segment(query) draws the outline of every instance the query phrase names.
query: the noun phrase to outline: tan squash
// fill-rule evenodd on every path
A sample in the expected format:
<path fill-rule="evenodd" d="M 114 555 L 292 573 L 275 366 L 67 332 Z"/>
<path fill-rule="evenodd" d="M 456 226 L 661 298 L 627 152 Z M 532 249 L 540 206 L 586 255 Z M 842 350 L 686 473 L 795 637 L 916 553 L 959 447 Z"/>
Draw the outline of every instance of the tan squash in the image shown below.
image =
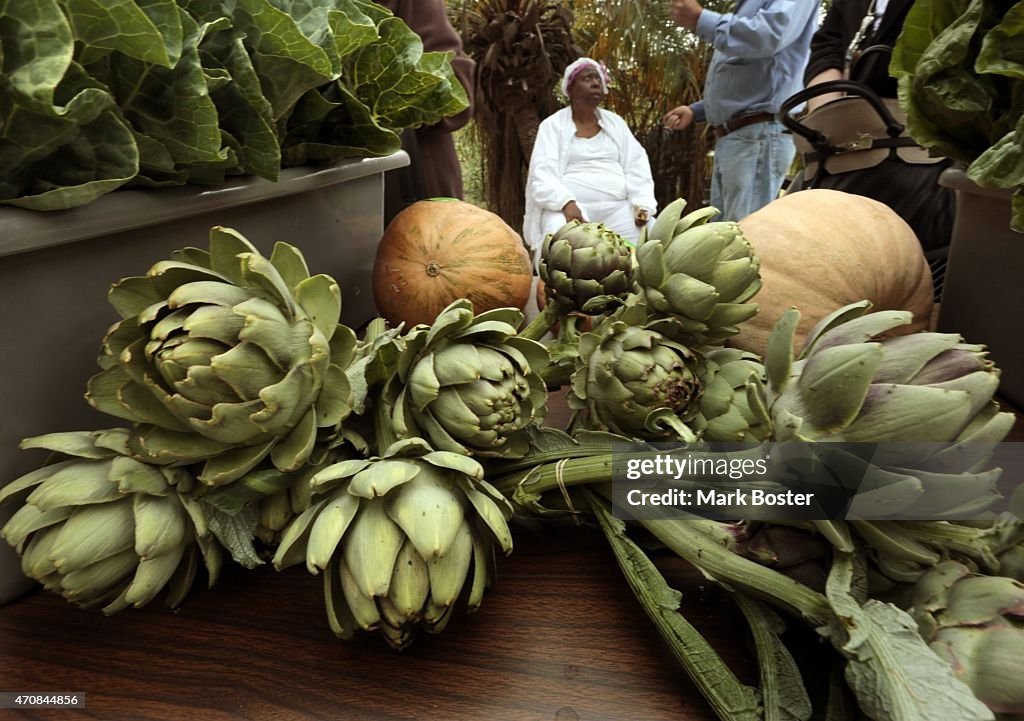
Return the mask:
<path fill-rule="evenodd" d="M 812 189 L 786 195 L 740 221 L 740 226 L 760 258 L 763 288 L 753 300 L 761 307 L 757 315 L 740 326 L 741 334 L 728 342 L 732 346 L 763 354 L 774 323 L 791 305 L 798 308 L 802 315 L 797 334 L 797 347 L 818 320 L 841 306 L 865 299 L 873 302 L 873 310 L 901 309 L 913 312 L 914 323 L 899 329 L 906 333 L 929 329 L 933 303 L 932 276 L 916 235 L 896 213 L 882 203 L 860 196 L 827 189 Z"/>
<path fill-rule="evenodd" d="M 378 247 L 373 274 L 374 297 L 378 312 L 392 324 L 431 324 L 441 310 L 457 299 L 468 298 L 473 304 L 475 313 L 501 307 L 523 308 L 529 297 L 532 275 L 529 255 L 520 236 L 497 215 L 467 202 L 451 199 L 430 199 L 416 202 L 399 213 L 387 227 Z"/>

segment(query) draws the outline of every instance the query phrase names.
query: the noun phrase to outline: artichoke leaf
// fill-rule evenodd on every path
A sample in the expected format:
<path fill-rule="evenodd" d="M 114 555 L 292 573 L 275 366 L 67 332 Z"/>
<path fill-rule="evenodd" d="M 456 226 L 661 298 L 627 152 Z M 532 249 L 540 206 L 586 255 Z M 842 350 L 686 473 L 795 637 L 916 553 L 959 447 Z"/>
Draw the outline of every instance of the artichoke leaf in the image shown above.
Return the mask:
<path fill-rule="evenodd" d="M 294 292 L 299 284 L 310 277 L 308 266 L 302 253 L 294 246 L 280 241 L 275 243 L 270 259 L 271 264 L 275 267 L 287 286 Z"/>
<path fill-rule="evenodd" d="M 446 554 L 464 520 L 465 514 L 462 500 L 442 479 L 440 472 L 433 472 L 426 466 L 416 478 L 405 484 L 393 495 L 388 498 L 386 506 L 388 515 L 412 542 L 422 557 L 428 560 Z"/>
<path fill-rule="evenodd" d="M 356 589 L 368 599 L 388 594 L 394 564 L 405 538 L 401 528 L 389 517 L 383 501 L 363 503 L 360 512 L 350 527 L 342 553 L 344 561 L 350 572 Z M 345 593 L 351 604 L 352 595 Z"/>
<path fill-rule="evenodd" d="M 353 476 L 348 487 L 348 493 L 360 497 L 371 499 L 385 495 L 395 488 L 415 478 L 421 471 L 421 466 L 415 462 L 404 460 L 396 460 L 382 459 L 373 463 Z"/>
<path fill-rule="evenodd" d="M 124 601 L 137 608 L 142 607 L 154 598 L 169 582 L 182 559 L 186 546 L 181 545 L 167 553 L 153 558 L 142 559 L 139 564 L 134 577 L 124 596 Z"/>
<path fill-rule="evenodd" d="M 388 597 L 396 610 L 405 620 L 413 620 L 426 603 L 430 593 L 430 577 L 427 564 L 410 541 L 406 540 L 396 561 Z"/>
<path fill-rule="evenodd" d="M 341 291 L 336 281 L 328 275 L 320 274 L 302 281 L 295 288 L 295 299 L 305 312 L 311 321 L 323 334 L 325 338 L 329 341 L 338 325 L 342 309 Z"/>
<path fill-rule="evenodd" d="M 804 406 L 804 419 L 817 429 L 825 431 L 837 431 L 847 427 L 858 415 L 868 394 L 876 370 L 881 363 L 884 355 L 883 347 L 878 343 L 859 343 L 820 349 L 808 359 L 797 382 L 797 387 Z"/>
<path fill-rule="evenodd" d="M 318 569 L 327 569 L 337 548 L 359 509 L 360 501 L 345 488 L 341 488 L 334 493 L 316 516 L 310 528 L 306 548 L 306 565 L 310 573 L 316 574 Z"/>
<path fill-rule="evenodd" d="M 348 606 L 341 587 L 340 577 L 341 571 L 336 564 L 330 564 L 325 568 L 324 579 L 324 596 L 329 624 L 333 633 L 340 638 L 348 640 L 352 639 L 359 627 Z"/>
<path fill-rule="evenodd" d="M 294 425 L 288 434 L 274 446 L 271 452 L 271 458 L 275 467 L 282 471 L 287 472 L 298 470 L 308 461 L 313 451 L 317 436 L 316 429 L 316 416 L 314 408 L 310 408 L 298 423 Z"/>
<path fill-rule="evenodd" d="M 431 599 L 436 605 L 448 607 L 455 603 L 465 582 L 473 556 L 473 548 L 472 533 L 467 522 L 459 526 L 454 539 L 447 551 L 442 555 L 427 558 L 427 566 L 429 571 Z"/>
<path fill-rule="evenodd" d="M 79 506 L 71 516 L 59 529 L 50 551 L 50 556 L 56 568 L 63 574 L 81 568 L 119 552 L 133 547 L 134 537 L 132 503 L 123 501 L 83 506 Z"/>
<path fill-rule="evenodd" d="M 40 470 L 52 470 L 44 482 L 33 490 L 26 499 L 26 503 L 33 505 L 44 511 L 52 510 L 64 506 L 82 506 L 94 504 L 103 505 L 122 498 L 117 483 L 111 482 L 108 476 L 110 465 L 106 463 L 85 463 L 73 461 L 53 472 L 52 466 Z"/>
<path fill-rule="evenodd" d="M 312 527 L 320 512 L 329 501 L 329 498 L 324 498 L 311 506 L 292 520 L 283 532 L 280 542 L 272 561 L 275 569 L 280 570 L 305 561 L 307 557 L 308 545 Z"/>
<path fill-rule="evenodd" d="M 215 487 L 225 485 L 241 478 L 248 473 L 269 454 L 274 445 L 274 440 L 260 445 L 233 448 L 207 460 L 198 476 L 198 480 L 206 485 Z"/>

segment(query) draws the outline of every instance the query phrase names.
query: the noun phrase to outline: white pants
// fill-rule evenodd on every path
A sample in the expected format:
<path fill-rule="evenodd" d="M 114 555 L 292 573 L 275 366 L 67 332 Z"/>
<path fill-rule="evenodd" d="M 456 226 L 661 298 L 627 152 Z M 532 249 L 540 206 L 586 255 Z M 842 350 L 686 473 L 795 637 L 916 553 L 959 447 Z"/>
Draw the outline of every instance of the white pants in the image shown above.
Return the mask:
<path fill-rule="evenodd" d="M 639 236 L 639 229 L 635 224 L 633 207 L 629 200 L 621 199 L 590 187 L 574 183 L 567 177 L 563 181 L 567 188 L 575 194 L 576 201 L 585 221 L 602 223 L 635 246 Z M 541 224 L 544 237 L 556 231 L 567 223 L 561 210 L 556 211 L 544 210 L 541 217 Z"/>

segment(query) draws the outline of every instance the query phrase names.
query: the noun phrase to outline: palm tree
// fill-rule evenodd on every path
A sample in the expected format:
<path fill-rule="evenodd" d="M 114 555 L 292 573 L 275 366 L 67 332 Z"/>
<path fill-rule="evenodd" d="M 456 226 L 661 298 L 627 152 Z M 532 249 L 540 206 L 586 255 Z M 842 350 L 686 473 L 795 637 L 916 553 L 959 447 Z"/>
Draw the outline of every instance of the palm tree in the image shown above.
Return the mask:
<path fill-rule="evenodd" d="M 623 116 L 647 151 L 651 163 L 659 208 L 679 197 L 687 198 L 692 208 L 704 204 L 707 182 L 706 159 L 711 145 L 704 126 L 696 126 L 680 132 L 667 131 L 662 124 L 663 115 L 673 107 L 694 102 L 701 97 L 711 48 L 693 35 L 678 28 L 668 15 L 666 0 L 608 0 L 604 2 L 576 1 L 575 38 L 586 54 L 602 61 L 608 66 L 613 86 L 607 101 L 610 108 Z M 724 12 L 732 4 L 726 0 L 707 0 L 703 6 Z"/>
<path fill-rule="evenodd" d="M 519 232 L 522 225 L 526 171 L 540 121 L 561 106 L 553 93 L 566 66 L 582 54 L 572 41 L 573 14 L 568 4 L 554 0 L 461 0 L 461 5 L 453 3 L 449 6 L 453 22 L 462 35 L 465 50 L 476 62 L 476 89 L 475 130 L 483 166 L 483 190 L 487 206 Z"/>

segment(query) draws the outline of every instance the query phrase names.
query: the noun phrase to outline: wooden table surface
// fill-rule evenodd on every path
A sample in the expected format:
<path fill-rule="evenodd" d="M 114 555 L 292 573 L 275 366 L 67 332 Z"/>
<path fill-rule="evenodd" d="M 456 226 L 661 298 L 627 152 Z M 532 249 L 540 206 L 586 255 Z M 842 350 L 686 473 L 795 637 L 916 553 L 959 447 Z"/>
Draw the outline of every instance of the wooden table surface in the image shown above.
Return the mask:
<path fill-rule="evenodd" d="M 516 548 L 511 557 L 499 559 L 497 582 L 476 614 L 456 614 L 441 635 L 423 635 L 406 652 L 393 652 L 376 633 L 347 642 L 334 638 L 324 614 L 321 580 L 297 566 L 280 573 L 266 566 L 252 571 L 228 567 L 216 588 L 196 590 L 179 610 L 173 612 L 156 603 L 112 617 L 74 607 L 55 594 L 38 590 L 0 608 L 0 691 L 84 692 L 88 706 L 81 710 L 0 710 L 0 719 L 147 721 L 298 721 L 712 721 L 716 717 L 669 652 L 627 586 L 600 532 L 586 526 L 550 526 L 527 520 L 514 526 Z M 680 559 L 659 557 L 659 564 L 672 586 L 683 591 L 682 610 L 746 684 L 756 683 L 756 665 L 743 618 L 724 592 L 709 584 Z M 813 634 L 798 647 L 805 672 L 820 658 Z M 1009 440 L 1024 441 L 1024 416 L 1020 416 Z"/>
<path fill-rule="evenodd" d="M 533 720 L 711 721 L 713 713 L 669 653 L 628 588 L 600 533 L 590 528 L 518 528 L 516 552 L 499 562 L 498 579 L 478 613 L 456 615 L 441 635 L 422 635 L 406 652 L 394 652 L 374 633 L 347 643 L 332 636 L 324 614 L 320 579 L 297 566 L 280 573 L 264 567 L 251 571 L 232 569 L 213 590 L 198 589 L 176 613 L 156 604 L 110 617 L 73 607 L 57 595 L 38 590 L 0 609 L 0 691 L 85 692 L 87 707 L 81 710 L 3 710 L 0 719 L 253 720 Z M 725 595 L 673 560 L 666 569 L 675 585 L 684 591 L 684 611 L 748 682 L 754 681 L 740 614 Z"/>

